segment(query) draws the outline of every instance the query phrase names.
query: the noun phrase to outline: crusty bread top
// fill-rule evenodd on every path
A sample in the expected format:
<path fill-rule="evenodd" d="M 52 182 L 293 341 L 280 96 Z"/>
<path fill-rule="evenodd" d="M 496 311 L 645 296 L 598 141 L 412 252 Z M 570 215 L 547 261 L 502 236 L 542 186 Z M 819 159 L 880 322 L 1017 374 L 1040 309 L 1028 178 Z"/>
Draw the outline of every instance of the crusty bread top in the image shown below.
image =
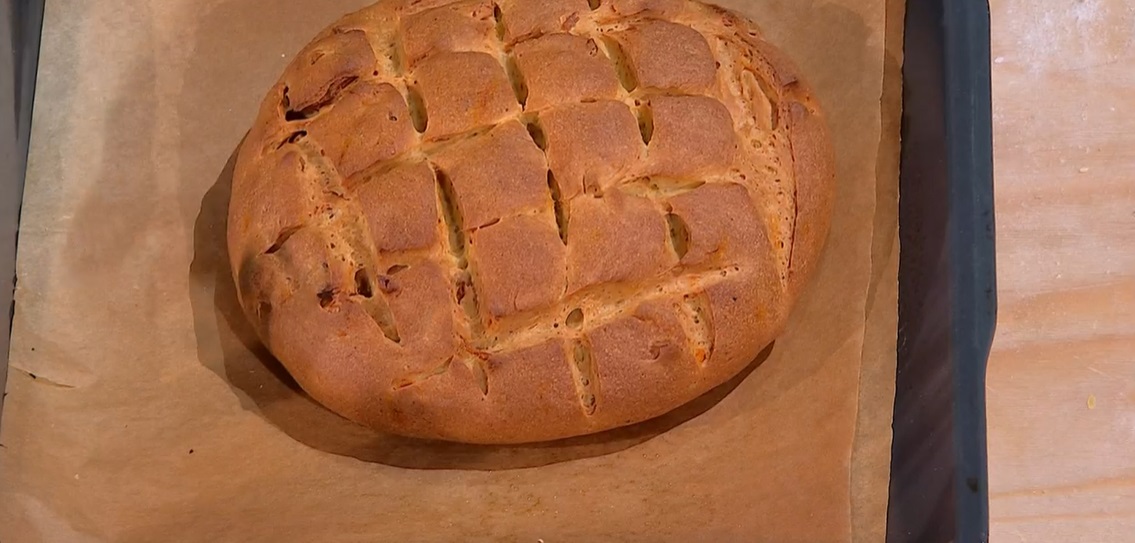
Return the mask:
<path fill-rule="evenodd" d="M 595 432 L 656 417 L 704 393 L 739 372 L 779 334 L 827 235 L 834 184 L 832 155 L 823 118 L 805 83 L 749 22 L 720 8 L 682 0 L 386 0 L 339 20 L 302 51 L 267 97 L 239 153 L 230 206 L 228 244 L 242 305 L 264 341 L 309 394 L 345 417 L 384 431 L 406 435 L 478 443 L 541 441 Z"/>

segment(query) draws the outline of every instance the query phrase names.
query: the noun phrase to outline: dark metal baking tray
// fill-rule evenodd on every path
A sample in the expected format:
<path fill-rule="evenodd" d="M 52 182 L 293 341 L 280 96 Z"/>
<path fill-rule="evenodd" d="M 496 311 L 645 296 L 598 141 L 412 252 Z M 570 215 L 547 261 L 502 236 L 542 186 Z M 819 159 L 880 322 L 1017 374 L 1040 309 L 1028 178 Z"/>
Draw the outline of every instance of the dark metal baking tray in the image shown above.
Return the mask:
<path fill-rule="evenodd" d="M 892 543 L 986 542 L 988 535 L 988 514 L 984 378 L 996 315 L 994 259 L 989 12 L 986 0 L 913 0 L 908 3 L 905 28 L 904 99 L 901 164 L 898 362 L 887 542 Z M 15 281 L 16 245 L 44 0 L 0 0 L 0 390 L 5 380 Z"/>
<path fill-rule="evenodd" d="M 899 216 L 900 253 L 898 355 L 887 543 L 984 543 L 989 538 L 985 394 L 986 366 L 996 321 L 989 9 L 987 0 L 912 0 L 907 3 L 904 45 L 904 85 Z"/>

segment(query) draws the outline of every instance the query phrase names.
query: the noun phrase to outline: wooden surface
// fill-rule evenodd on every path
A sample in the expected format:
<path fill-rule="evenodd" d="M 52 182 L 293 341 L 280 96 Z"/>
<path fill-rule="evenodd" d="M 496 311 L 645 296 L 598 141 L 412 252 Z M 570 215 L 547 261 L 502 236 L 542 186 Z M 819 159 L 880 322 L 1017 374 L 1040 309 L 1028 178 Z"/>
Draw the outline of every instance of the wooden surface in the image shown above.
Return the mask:
<path fill-rule="evenodd" d="M 992 0 L 998 273 L 1000 305 L 998 330 L 988 373 L 989 445 L 992 542 L 1135 542 L 1135 0 Z"/>

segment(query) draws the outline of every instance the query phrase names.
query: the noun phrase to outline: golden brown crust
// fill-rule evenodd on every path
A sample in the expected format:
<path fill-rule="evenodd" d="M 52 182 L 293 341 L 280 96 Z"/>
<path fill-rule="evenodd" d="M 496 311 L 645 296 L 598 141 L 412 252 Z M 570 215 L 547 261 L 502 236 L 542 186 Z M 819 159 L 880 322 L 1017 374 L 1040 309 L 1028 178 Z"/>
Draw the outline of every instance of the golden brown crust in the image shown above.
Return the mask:
<path fill-rule="evenodd" d="M 789 107 L 789 130 L 796 183 L 797 216 L 789 272 L 789 288 L 794 298 L 798 296 L 819 260 L 828 235 L 834 199 L 835 172 L 834 167 L 834 152 L 831 147 L 827 127 L 817 112 L 802 103 L 794 102 Z"/>
<path fill-rule="evenodd" d="M 614 67 L 602 54 L 595 40 L 569 34 L 557 33 L 543 36 L 518 43 L 511 49 L 518 73 L 523 74 L 527 93 L 525 107 L 530 110 L 538 110 L 557 104 L 573 104 L 579 102 L 606 99 L 615 99 L 618 95 L 618 82 Z"/>
<path fill-rule="evenodd" d="M 301 52 L 267 96 L 237 158 L 227 239 L 242 306 L 269 348 L 310 395 L 339 414 L 377 429 L 412 436 L 480 443 L 543 441 L 600 431 L 662 415 L 734 376 L 781 332 L 791 307 L 820 258 L 834 196 L 834 163 L 822 112 L 793 66 L 748 22 L 728 11 L 686 0 L 499 0 L 386 0 L 337 21 Z"/>
<path fill-rule="evenodd" d="M 601 192 L 616 182 L 623 181 L 633 165 L 639 161 L 644 150 L 634 113 L 626 104 L 612 99 L 585 103 L 568 103 L 552 108 L 540 115 L 550 169 L 559 188 L 561 199 L 571 200 L 585 191 L 592 193 Z"/>
<path fill-rule="evenodd" d="M 756 54 L 767 66 L 766 74 L 782 98 L 779 110 L 782 117 L 787 119 L 786 127 L 795 181 L 795 213 L 792 246 L 789 257 L 787 278 L 789 298 L 793 301 L 800 295 L 820 259 L 829 231 L 836 190 L 835 158 L 828 127 L 818 102 L 806 81 L 801 78 L 796 64 L 780 50 L 761 38 L 761 33 L 755 24 L 733 12 L 714 6 L 706 6 L 707 10 L 717 13 L 726 27 L 736 30 L 736 36 L 751 47 Z"/>

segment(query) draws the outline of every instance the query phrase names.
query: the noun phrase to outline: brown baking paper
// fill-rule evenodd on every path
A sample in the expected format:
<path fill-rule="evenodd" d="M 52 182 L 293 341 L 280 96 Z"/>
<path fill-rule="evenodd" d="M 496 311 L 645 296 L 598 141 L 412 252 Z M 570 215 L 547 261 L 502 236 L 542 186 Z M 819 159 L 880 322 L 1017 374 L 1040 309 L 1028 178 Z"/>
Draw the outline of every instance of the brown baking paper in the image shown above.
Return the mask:
<path fill-rule="evenodd" d="M 903 34 L 906 0 L 887 0 L 882 109 L 882 126 L 876 170 L 876 206 L 871 253 L 872 272 L 866 307 L 866 326 L 860 376 L 859 405 L 851 471 L 853 539 L 856 543 L 880 542 L 885 540 L 891 460 L 892 424 L 895 390 L 898 314 L 898 289 L 899 247 L 898 226 L 899 158 L 902 99 Z"/>
<path fill-rule="evenodd" d="M 564 442 L 515 447 L 476 447 L 415 441 L 380 435 L 341 420 L 307 399 L 260 345 L 238 312 L 223 243 L 233 154 L 261 98 L 296 51 L 326 25 L 369 0 L 286 1 L 282 0 L 58 0 L 47 5 L 31 160 L 22 219 L 17 298 L 7 396 L 0 428 L 0 541 L 172 541 L 708 541 L 829 542 L 882 532 L 886 484 L 878 469 L 889 435 L 891 375 L 879 369 L 893 363 L 893 306 L 887 297 L 893 288 L 894 225 L 877 204 L 876 174 L 890 178 L 898 138 L 881 136 L 886 8 L 883 0 L 734 0 L 721 3 L 749 14 L 800 66 L 827 109 L 838 158 L 839 189 L 832 237 L 816 280 L 800 303 L 785 335 L 739 378 L 669 415 L 639 426 Z M 861 409 L 860 373 L 873 387 L 869 413 Z"/>

